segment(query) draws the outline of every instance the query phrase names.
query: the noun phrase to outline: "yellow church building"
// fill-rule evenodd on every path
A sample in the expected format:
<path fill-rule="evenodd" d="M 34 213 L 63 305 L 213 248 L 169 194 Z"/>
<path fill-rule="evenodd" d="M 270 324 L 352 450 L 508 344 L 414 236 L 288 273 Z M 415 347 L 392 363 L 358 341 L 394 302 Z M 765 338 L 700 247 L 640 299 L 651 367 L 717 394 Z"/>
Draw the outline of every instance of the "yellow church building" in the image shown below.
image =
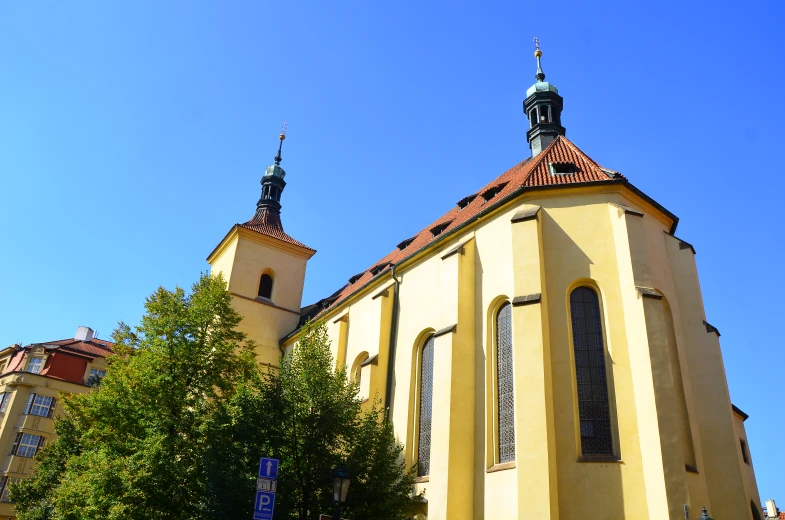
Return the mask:
<path fill-rule="evenodd" d="M 568 139 L 560 118 L 564 100 L 542 71 L 538 48 L 536 80 L 523 103 L 532 155 L 458 202 L 439 219 L 397 244 L 392 251 L 330 296 L 308 306 L 300 305 L 307 262 L 316 252 L 283 232 L 280 197 L 285 185 L 280 146 L 275 161 L 262 178 L 262 195 L 252 220 L 234 226 L 207 259 L 214 273 L 223 272 L 243 320 L 241 327 L 258 345 L 259 361 L 277 367 L 284 352 L 297 341 L 298 327 L 311 318 L 327 324 L 336 363 L 347 364 L 366 398 L 380 397 L 388 408 L 408 464 L 417 464 L 416 518 L 443 520 L 697 519 L 704 506 L 715 520 L 761 519 L 761 506 L 744 427 L 745 413 L 731 404 L 717 330 L 705 315 L 693 246 L 675 235 L 679 218 L 634 186 L 625 175 L 599 165 Z"/>

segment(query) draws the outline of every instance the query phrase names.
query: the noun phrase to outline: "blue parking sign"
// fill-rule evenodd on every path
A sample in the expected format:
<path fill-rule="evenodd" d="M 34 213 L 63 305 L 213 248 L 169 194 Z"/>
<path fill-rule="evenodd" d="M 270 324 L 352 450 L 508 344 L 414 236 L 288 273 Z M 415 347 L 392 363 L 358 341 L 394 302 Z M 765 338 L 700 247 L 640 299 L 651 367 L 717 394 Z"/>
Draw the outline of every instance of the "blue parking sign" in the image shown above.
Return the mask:
<path fill-rule="evenodd" d="M 273 513 L 275 498 L 275 493 L 270 492 L 258 491 L 256 495 L 255 506 L 253 520 L 273 520 Z"/>
<path fill-rule="evenodd" d="M 258 476 L 269 479 L 277 479 L 277 476 L 279 461 L 278 459 L 266 458 L 261 458 L 260 460 Z"/>

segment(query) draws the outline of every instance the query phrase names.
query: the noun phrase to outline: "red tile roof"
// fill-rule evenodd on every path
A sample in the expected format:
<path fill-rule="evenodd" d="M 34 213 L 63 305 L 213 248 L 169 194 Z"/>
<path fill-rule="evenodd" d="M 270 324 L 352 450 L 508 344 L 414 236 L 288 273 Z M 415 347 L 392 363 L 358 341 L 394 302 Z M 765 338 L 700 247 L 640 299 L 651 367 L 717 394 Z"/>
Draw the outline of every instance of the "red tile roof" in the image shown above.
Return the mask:
<path fill-rule="evenodd" d="M 69 351 L 94 357 L 106 357 L 113 353 L 113 343 L 108 341 L 95 339 L 88 341 L 84 341 L 71 338 L 51 342 L 39 343 L 46 348 L 51 346 L 63 351 Z"/>
<path fill-rule="evenodd" d="M 259 209 L 252 219 L 244 223 L 238 225 L 244 228 L 249 229 L 294 245 L 313 251 L 315 251 L 286 234 L 283 229 L 279 214 L 265 209 Z"/>
<path fill-rule="evenodd" d="M 304 318 L 316 316 L 335 304 L 340 302 L 366 284 L 376 275 L 390 268 L 389 263 L 397 263 L 426 247 L 434 240 L 448 232 L 456 229 L 489 208 L 494 207 L 507 197 L 522 188 L 552 186 L 596 182 L 611 182 L 615 179 L 625 179 L 617 172 L 603 168 L 565 137 L 559 136 L 539 155 L 527 159 L 510 169 L 472 195 L 465 197 L 447 213 L 426 227 L 410 239 L 404 240 L 398 247 L 376 263 L 361 275 L 355 275 L 347 285 L 329 297 L 304 308 L 301 312 Z M 550 164 L 558 165 L 567 163 L 573 165 L 573 174 L 551 174 Z M 380 270 L 376 270 L 380 266 L 385 266 Z"/>

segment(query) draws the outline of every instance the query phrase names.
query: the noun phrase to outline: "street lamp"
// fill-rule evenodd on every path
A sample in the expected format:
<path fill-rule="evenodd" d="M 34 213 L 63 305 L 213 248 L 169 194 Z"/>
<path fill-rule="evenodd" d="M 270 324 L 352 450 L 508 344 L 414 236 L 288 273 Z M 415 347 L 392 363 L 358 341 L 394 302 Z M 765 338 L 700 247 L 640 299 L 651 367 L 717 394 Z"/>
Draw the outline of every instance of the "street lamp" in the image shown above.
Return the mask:
<path fill-rule="evenodd" d="M 333 498 L 335 506 L 335 513 L 333 516 L 334 520 L 340 520 L 343 507 L 346 501 L 349 487 L 351 481 L 351 477 L 345 468 L 344 464 L 342 463 L 336 472 L 333 479 Z"/>

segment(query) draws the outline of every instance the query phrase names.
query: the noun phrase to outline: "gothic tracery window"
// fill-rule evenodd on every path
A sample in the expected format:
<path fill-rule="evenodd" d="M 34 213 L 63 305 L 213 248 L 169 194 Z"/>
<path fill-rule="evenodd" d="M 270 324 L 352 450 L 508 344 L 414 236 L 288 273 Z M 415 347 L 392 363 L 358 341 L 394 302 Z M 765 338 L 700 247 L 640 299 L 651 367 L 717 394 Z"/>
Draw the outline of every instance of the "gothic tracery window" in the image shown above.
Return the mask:
<path fill-rule="evenodd" d="M 429 475 L 430 463 L 433 383 L 434 353 L 434 338 L 430 337 L 426 342 L 422 349 L 420 360 L 419 424 L 418 433 L 418 476 L 425 476 Z"/>
<path fill-rule="evenodd" d="M 612 436 L 605 359 L 605 354 L 598 294 L 592 289 L 582 285 L 571 292 L 570 299 L 573 340 L 578 397 L 581 446 L 583 455 L 613 455 Z"/>
<path fill-rule="evenodd" d="M 496 347 L 498 430 L 498 457 L 499 463 L 512 462 L 515 458 L 514 396 L 513 369 L 512 328 L 511 319 L 512 315 L 510 303 L 505 303 L 499 310 L 496 317 Z"/>

